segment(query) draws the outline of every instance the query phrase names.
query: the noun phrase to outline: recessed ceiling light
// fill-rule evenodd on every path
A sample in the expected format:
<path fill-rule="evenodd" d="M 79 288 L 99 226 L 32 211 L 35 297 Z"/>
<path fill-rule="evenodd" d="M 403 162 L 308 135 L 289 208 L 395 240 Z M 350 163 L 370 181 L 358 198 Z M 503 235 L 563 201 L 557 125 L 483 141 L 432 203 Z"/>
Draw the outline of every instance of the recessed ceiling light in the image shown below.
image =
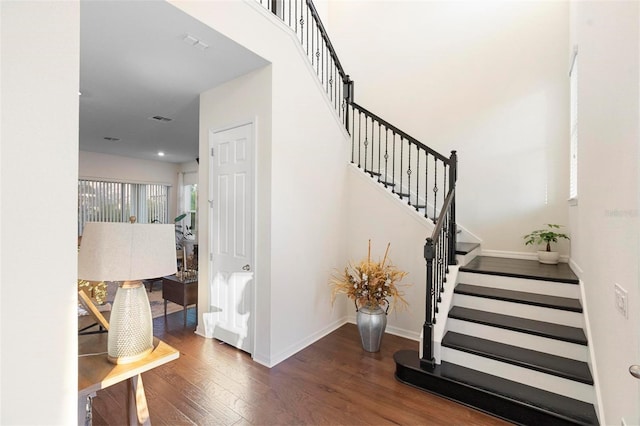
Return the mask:
<path fill-rule="evenodd" d="M 166 117 L 158 115 L 151 117 L 148 118 L 151 120 L 157 121 L 160 122 L 169 122 L 173 121 L 173 119 Z"/>
<path fill-rule="evenodd" d="M 183 41 L 187 44 L 191 46 L 195 46 L 196 42 L 197 44 L 199 40 L 193 36 L 192 36 L 188 34 L 183 38 Z"/>
<path fill-rule="evenodd" d="M 122 140 L 120 138 L 112 137 L 104 137 L 103 139 L 108 141 L 115 142 Z"/>
<path fill-rule="evenodd" d="M 197 38 L 191 35 L 187 34 L 183 39 L 184 42 L 189 45 L 195 48 L 197 48 L 201 50 L 205 50 L 210 46 Z"/>
<path fill-rule="evenodd" d="M 159 151 L 157 155 L 163 157 L 161 156 L 165 156 L 165 153 L 161 151 Z"/>

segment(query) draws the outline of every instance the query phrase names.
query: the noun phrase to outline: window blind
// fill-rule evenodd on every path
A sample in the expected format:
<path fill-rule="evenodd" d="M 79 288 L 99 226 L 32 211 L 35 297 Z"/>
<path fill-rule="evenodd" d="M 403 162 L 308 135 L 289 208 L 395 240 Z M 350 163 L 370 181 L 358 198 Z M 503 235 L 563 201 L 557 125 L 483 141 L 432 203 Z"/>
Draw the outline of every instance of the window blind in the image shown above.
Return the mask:
<path fill-rule="evenodd" d="M 169 218 L 168 200 L 169 186 L 158 184 L 136 184 L 121 182 L 114 182 L 91 180 L 78 180 L 78 235 L 82 235 L 85 222 L 127 222 L 130 216 L 136 216 L 138 223 L 170 223 Z"/>

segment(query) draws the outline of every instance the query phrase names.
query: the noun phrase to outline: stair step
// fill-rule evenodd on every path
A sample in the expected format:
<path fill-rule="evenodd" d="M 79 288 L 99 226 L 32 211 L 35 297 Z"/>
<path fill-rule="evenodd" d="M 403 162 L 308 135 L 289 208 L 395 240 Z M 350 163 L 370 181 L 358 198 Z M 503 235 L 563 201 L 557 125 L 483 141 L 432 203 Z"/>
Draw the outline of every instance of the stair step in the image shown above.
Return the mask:
<path fill-rule="evenodd" d="M 394 187 L 396 184 L 392 182 L 388 182 L 383 180 L 378 181 L 383 184 L 384 185 L 386 186 L 384 187 Z"/>
<path fill-rule="evenodd" d="M 587 363 L 532 350 L 527 349 L 453 332 L 447 332 L 442 341 L 443 346 L 507 363 L 527 368 L 548 374 L 583 383 L 593 385 L 593 379 Z"/>
<path fill-rule="evenodd" d="M 579 284 L 579 279 L 566 263 L 560 263 L 556 265 L 546 265 L 534 260 L 529 260 L 493 257 L 487 256 L 478 256 L 474 260 L 464 267 L 459 270 L 465 272 L 522 278 L 528 279 L 541 280 L 574 284 Z"/>
<path fill-rule="evenodd" d="M 382 175 L 381 174 L 380 172 L 376 172 L 372 170 L 367 170 L 365 169 L 364 171 L 373 177 L 374 176 L 378 177 Z"/>
<path fill-rule="evenodd" d="M 480 247 L 480 244 L 478 243 L 456 242 L 456 254 L 465 255 L 469 253 L 479 247 Z M 459 233 L 462 230 L 458 230 Z"/>
<path fill-rule="evenodd" d="M 587 345 L 587 340 L 583 330 L 579 328 L 511 316 L 454 306 L 449 312 L 448 316 L 455 319 L 477 323 L 519 332 L 545 337 L 581 345 Z"/>
<path fill-rule="evenodd" d="M 598 420 L 593 405 L 560 395 L 477 371 L 451 363 L 443 362 L 431 371 L 421 369 L 418 351 L 402 350 L 395 353 L 396 369 L 395 377 L 400 381 L 471 406 L 518 424 L 558 424 L 598 425 Z"/>
<path fill-rule="evenodd" d="M 574 312 L 582 313 L 582 307 L 579 300 L 568 298 L 516 291 L 460 283 L 454 288 L 454 293 L 497 300 L 519 303 Z"/>

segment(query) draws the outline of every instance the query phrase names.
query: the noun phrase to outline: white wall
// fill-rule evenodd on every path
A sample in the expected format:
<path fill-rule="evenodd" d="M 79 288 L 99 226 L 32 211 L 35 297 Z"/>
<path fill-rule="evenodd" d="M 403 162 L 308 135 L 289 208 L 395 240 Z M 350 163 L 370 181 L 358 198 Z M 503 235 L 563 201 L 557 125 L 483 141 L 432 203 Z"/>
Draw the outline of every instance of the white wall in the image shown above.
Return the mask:
<path fill-rule="evenodd" d="M 355 80 L 355 101 L 447 156 L 454 148 L 459 154 L 458 222 L 483 240 L 483 249 L 512 252 L 536 251 L 523 245 L 522 235 L 549 222 L 567 225 L 568 171 L 568 2 L 458 1 L 351 1 L 347 2 L 330 2 L 328 31 L 345 70 Z M 569 252 L 566 243 L 560 251 Z"/>
<path fill-rule="evenodd" d="M 178 173 L 181 169 L 181 165 L 167 162 L 146 160 L 85 151 L 79 151 L 79 177 L 89 179 L 101 179 L 124 182 L 137 183 L 162 184 L 171 186 L 169 193 L 169 218 L 173 219 L 177 214 Z"/>
<path fill-rule="evenodd" d="M 640 8 L 638 2 L 576 2 L 572 4 L 572 44 L 578 44 L 578 135 L 579 141 L 578 204 L 570 208 L 571 226 L 574 237 L 572 243 L 572 261 L 582 280 L 591 328 L 591 344 L 594 351 L 605 418 L 600 418 L 601 424 L 621 424 L 621 417 L 630 425 L 640 423 L 639 399 L 639 381 L 629 376 L 628 366 L 640 363 L 640 319 L 639 228 L 640 131 L 639 106 Z M 617 312 L 614 305 L 614 282 L 628 291 L 628 319 Z"/>
<path fill-rule="evenodd" d="M 266 365 L 274 365 L 341 325 L 347 317 L 344 304 L 331 308 L 328 281 L 333 268 L 342 268 L 346 259 L 347 158 L 348 148 L 344 133 L 297 41 L 290 31 L 253 1 L 221 2 L 178 2 L 173 4 L 271 62 L 271 90 L 270 117 L 258 116 L 259 126 L 266 126 L 271 119 L 270 151 L 259 152 L 259 172 L 258 205 L 262 195 L 268 211 L 259 210 L 256 284 L 259 288 L 257 322 L 269 321 L 269 336 L 261 335 L 269 342 L 257 341 L 255 358 Z M 237 105 L 238 100 L 247 107 L 222 116 L 232 122 L 222 123 L 223 118 L 211 116 L 214 123 L 231 124 L 236 117 L 250 118 L 255 104 L 264 92 L 246 93 L 238 86 L 232 84 L 229 96 L 216 99 L 218 110 L 234 109 L 226 105 Z M 208 168 L 204 164 L 204 152 L 208 142 L 202 132 L 209 130 L 201 124 L 200 183 L 204 190 Z M 202 244 L 200 252 L 206 256 L 209 249 Z M 258 147 L 262 146 L 268 140 L 258 140 Z M 201 112 L 201 123 L 206 119 Z"/>
<path fill-rule="evenodd" d="M 356 263 L 367 257 L 368 240 L 371 239 L 373 259 L 382 259 L 388 243 L 391 243 L 389 257 L 394 265 L 409 274 L 400 282 L 401 289 L 405 294 L 405 298 L 409 303 L 408 309 L 396 311 L 388 315 L 387 332 L 403 336 L 415 340 L 419 340 L 425 317 L 426 271 L 423 249 L 427 235 L 431 235 L 433 229 L 432 225 L 381 185 L 374 184 L 373 179 L 352 165 L 349 175 L 349 207 L 348 222 L 349 228 L 348 251 L 349 259 Z M 348 305 L 351 320 L 355 321 L 355 307 L 351 301 Z"/>
<path fill-rule="evenodd" d="M 0 3 L 1 40 L 0 191 L 0 328 L 0 425 L 76 424 L 77 382 L 77 247 L 76 232 L 77 224 L 79 41 L 79 5 L 77 1 L 55 2 L 4 2 Z"/>

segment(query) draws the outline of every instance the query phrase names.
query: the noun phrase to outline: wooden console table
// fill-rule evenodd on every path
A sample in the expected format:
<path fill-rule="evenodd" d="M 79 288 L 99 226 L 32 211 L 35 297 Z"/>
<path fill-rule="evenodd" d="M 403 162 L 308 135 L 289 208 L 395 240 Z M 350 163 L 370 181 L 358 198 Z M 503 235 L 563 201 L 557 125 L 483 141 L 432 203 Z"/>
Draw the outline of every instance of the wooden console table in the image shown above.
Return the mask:
<path fill-rule="evenodd" d="M 198 283 L 197 279 L 184 281 L 179 279 L 174 275 L 163 277 L 162 294 L 164 301 L 164 315 L 166 320 L 167 302 L 170 301 L 183 307 L 184 325 L 186 328 L 187 320 L 187 307 L 191 305 L 195 305 L 196 313 L 196 321 L 197 323 L 198 311 Z"/>
<path fill-rule="evenodd" d="M 79 337 L 78 382 L 78 424 L 83 425 L 88 414 L 85 408 L 87 404 L 87 398 L 95 394 L 95 392 L 126 380 L 128 381 L 128 416 L 130 425 L 150 425 L 149 412 L 143 385 L 141 373 L 152 369 L 176 359 L 179 357 L 179 351 L 160 340 L 154 337 L 154 348 L 152 353 L 144 359 L 133 363 L 116 365 L 109 362 L 106 355 L 108 334 L 93 334 Z"/>

